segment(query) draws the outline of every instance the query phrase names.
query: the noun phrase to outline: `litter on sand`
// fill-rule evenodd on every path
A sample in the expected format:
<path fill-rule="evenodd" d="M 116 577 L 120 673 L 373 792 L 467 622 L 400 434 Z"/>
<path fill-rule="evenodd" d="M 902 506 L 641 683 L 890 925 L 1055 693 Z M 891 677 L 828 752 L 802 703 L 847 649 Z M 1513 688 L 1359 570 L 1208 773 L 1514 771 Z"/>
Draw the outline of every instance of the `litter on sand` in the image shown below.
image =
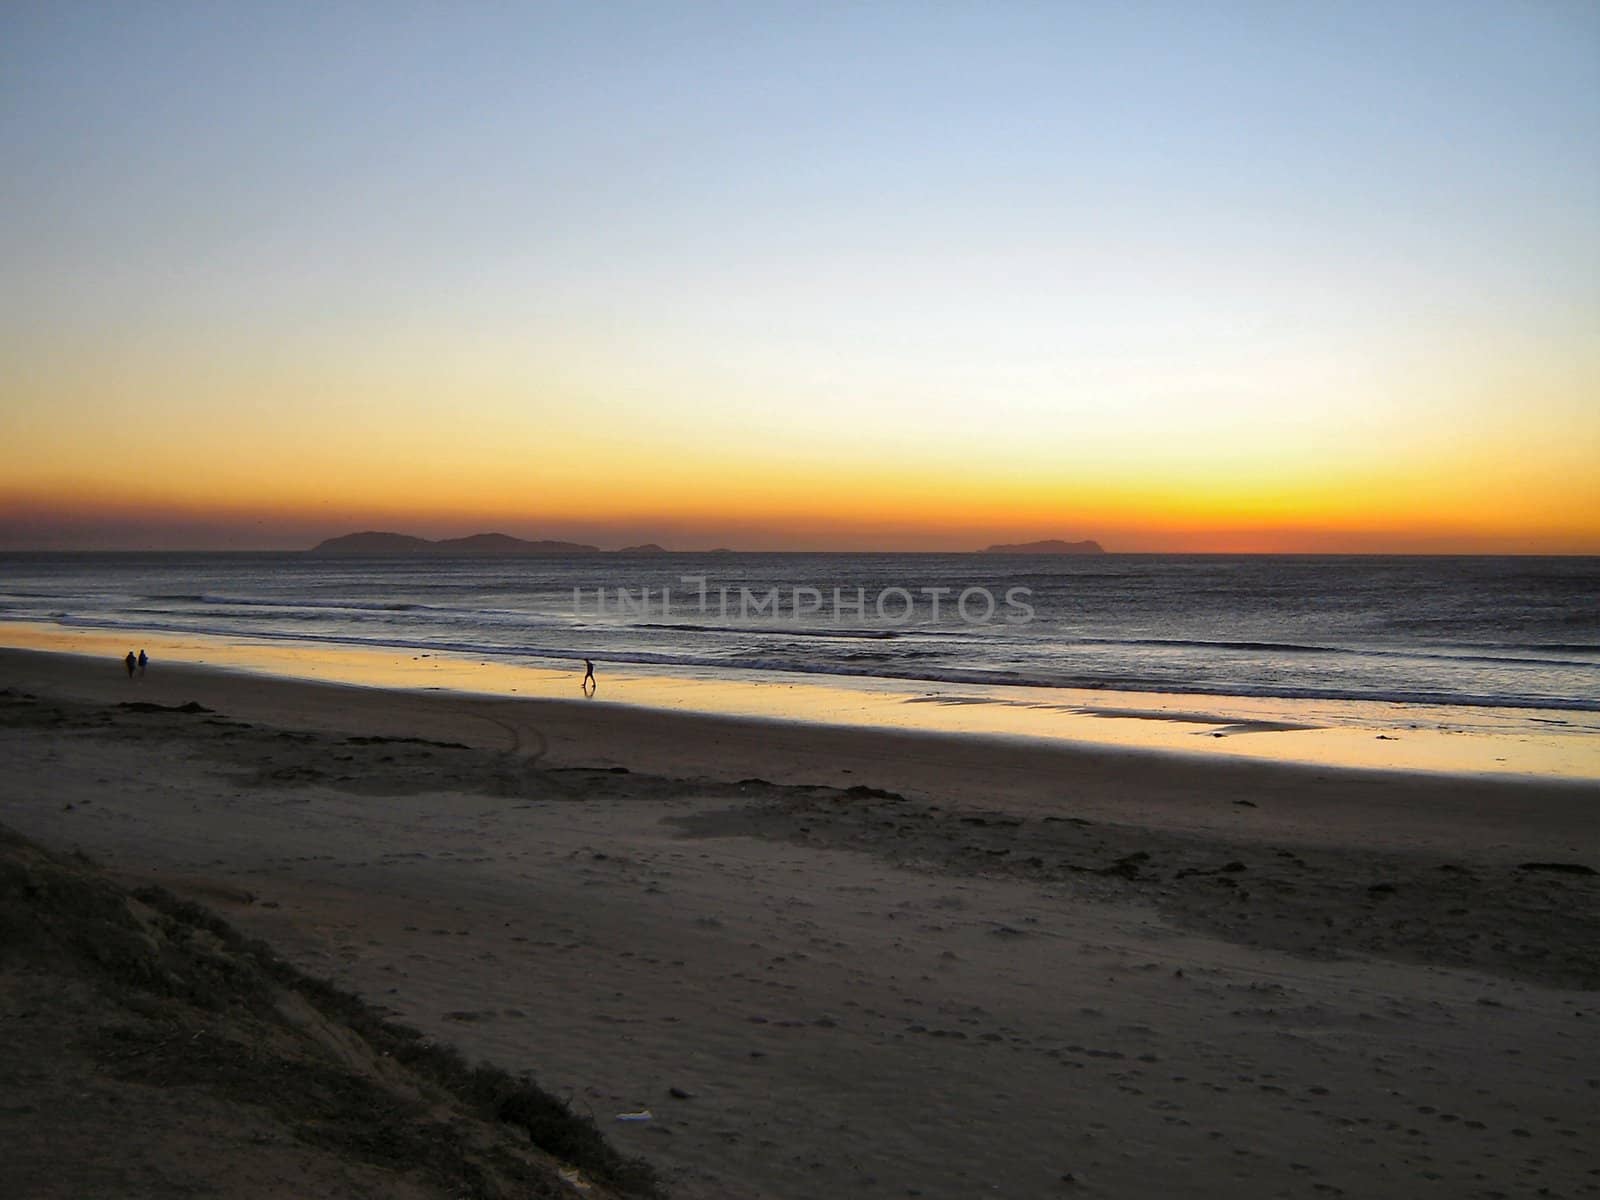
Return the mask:
<path fill-rule="evenodd" d="M 577 1168 L 559 1168 L 558 1174 L 562 1181 L 579 1192 L 586 1193 L 592 1190 L 591 1184 L 585 1179 Z"/>

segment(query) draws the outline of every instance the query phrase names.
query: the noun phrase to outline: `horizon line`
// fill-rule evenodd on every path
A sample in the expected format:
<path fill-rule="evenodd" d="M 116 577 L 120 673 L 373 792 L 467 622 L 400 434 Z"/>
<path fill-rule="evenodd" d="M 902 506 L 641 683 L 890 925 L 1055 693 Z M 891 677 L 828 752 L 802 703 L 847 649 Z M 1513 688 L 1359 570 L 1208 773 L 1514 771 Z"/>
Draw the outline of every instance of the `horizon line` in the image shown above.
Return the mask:
<path fill-rule="evenodd" d="M 390 561 L 418 559 L 449 560 L 475 560 L 531 559 L 562 560 L 634 554 L 639 557 L 684 556 L 757 556 L 762 555 L 865 556 L 884 555 L 942 557 L 966 556 L 1000 558 L 1093 559 L 1108 557 L 1210 557 L 1421 558 L 1600 558 L 1600 550 L 1541 551 L 1537 550 L 1103 550 L 1097 553 L 1066 553 L 1046 551 L 996 551 L 984 549 L 902 549 L 890 548 L 818 549 L 780 548 L 746 549 L 723 547 L 634 551 L 632 547 L 601 548 L 571 552 L 537 552 L 492 554 L 474 553 L 420 555 L 367 553 L 317 555 L 314 548 L 159 547 L 0 547 L 0 556 L 47 555 L 240 555 L 317 557 L 335 561 Z"/>

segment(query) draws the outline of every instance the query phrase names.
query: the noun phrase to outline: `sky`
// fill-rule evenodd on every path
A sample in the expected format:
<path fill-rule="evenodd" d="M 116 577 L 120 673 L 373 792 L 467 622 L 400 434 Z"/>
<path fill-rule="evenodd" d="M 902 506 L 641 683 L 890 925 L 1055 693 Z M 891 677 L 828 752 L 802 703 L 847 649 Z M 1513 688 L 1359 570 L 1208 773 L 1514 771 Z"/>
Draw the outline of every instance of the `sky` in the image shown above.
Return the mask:
<path fill-rule="evenodd" d="M 1112 550 L 1600 553 L 1600 6 L 1586 2 L 1099 4 L 37 4 L 0 9 L 0 548 L 278 548 L 367 527 L 439 537 L 488 530 L 616 545 L 651 540 L 676 548 L 957 550 L 1039 538 L 1096 538 Z"/>

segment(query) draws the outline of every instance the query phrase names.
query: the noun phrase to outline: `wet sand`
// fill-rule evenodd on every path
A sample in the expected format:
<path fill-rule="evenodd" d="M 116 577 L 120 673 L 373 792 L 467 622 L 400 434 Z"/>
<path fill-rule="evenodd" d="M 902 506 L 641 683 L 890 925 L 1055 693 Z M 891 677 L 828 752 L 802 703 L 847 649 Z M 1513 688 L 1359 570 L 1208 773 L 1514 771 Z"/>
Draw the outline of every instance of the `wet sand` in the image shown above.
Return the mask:
<path fill-rule="evenodd" d="M 133 685 L 99 660 L 0 650 L 4 820 L 29 836 L 184 891 L 411 1024 L 574 1097 L 627 1149 L 653 1159 L 681 1196 L 1459 1196 L 1600 1194 L 1590 1147 L 1600 1133 L 1600 886 L 1600 784 L 1357 772 L 1009 741 L 753 721 L 572 702 L 380 691 L 168 667 Z"/>
<path fill-rule="evenodd" d="M 1231 760 L 1368 770 L 1600 780 L 1600 713 L 1406 704 L 1324 698 L 1319 700 L 971 684 L 786 672 L 721 672 L 600 662 L 595 702 L 601 707 L 773 723 L 842 726 L 887 734 L 916 733 L 1019 739 L 1135 753 L 1174 752 L 1210 761 Z M 610 730 L 613 714 L 572 727 L 570 701 L 579 696 L 580 661 L 564 667 L 446 653 L 318 643 L 157 633 L 142 639 L 166 678 L 188 666 L 225 666 L 232 672 L 406 692 L 438 691 L 508 700 L 561 700 L 542 716 L 561 730 Z M 0 646 L 118 660 L 128 651 L 127 632 L 0 621 Z M 706 728 L 651 721 L 644 730 Z"/>

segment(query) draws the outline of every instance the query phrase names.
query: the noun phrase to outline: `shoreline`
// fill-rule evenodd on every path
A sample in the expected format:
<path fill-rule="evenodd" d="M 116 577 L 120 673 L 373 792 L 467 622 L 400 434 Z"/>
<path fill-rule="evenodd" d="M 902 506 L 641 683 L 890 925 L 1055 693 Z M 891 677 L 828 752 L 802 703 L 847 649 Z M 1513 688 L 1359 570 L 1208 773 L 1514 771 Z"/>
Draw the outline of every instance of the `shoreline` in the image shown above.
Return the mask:
<path fill-rule="evenodd" d="M 1429 773 L 1466 777 L 1540 778 L 1600 781 L 1600 715 L 1565 710 L 1481 709 L 1349 701 L 1298 701 L 1200 694 L 1093 691 L 972 684 L 938 685 L 865 677 L 820 677 L 773 672 L 734 679 L 711 672 L 611 664 L 600 659 L 602 686 L 596 705 L 798 724 L 1018 740 L 1101 751 L 1160 752 L 1203 760 L 1296 763 L 1312 767 Z M 184 664 L 265 677 L 472 696 L 573 702 L 578 673 L 440 653 L 418 653 L 270 640 L 242 642 L 219 637 L 156 635 L 140 643 L 154 652 L 157 674 Z M 130 643 L 124 631 L 70 629 L 19 622 L 0 622 L 0 647 L 120 659 Z"/>

